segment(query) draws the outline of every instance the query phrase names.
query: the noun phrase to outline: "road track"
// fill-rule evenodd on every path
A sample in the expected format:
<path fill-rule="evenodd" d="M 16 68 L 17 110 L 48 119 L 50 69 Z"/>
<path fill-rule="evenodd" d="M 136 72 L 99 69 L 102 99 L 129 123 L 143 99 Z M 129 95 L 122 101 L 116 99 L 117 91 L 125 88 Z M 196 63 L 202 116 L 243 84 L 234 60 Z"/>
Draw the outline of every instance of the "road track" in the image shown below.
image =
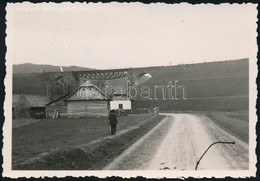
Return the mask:
<path fill-rule="evenodd" d="M 112 162 L 103 169 L 106 170 L 194 170 L 197 162 L 209 145 L 217 141 L 233 141 L 237 144 L 233 145 L 219 144 L 213 146 L 205 155 L 202 159 L 198 167 L 198 170 L 241 170 L 248 169 L 249 164 L 248 145 L 220 128 L 211 121 L 211 120 L 204 116 L 189 114 L 166 114 L 168 116 L 153 129 L 126 150 Z"/>

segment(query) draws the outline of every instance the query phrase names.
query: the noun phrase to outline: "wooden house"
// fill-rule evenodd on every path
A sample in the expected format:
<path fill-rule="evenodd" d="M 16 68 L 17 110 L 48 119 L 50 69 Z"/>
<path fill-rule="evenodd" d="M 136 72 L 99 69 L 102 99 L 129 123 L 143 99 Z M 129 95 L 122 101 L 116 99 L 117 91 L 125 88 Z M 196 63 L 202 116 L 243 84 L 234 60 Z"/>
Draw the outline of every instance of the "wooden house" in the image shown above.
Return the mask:
<path fill-rule="evenodd" d="M 46 105 L 46 118 L 53 118 L 55 114 L 56 111 L 58 113 L 58 117 L 67 117 L 67 103 L 64 101 L 65 99 L 68 95 L 64 95 L 52 101 L 47 104 Z"/>
<path fill-rule="evenodd" d="M 13 101 L 12 106 L 13 114 L 13 118 L 45 118 L 45 105 L 50 101 L 48 96 L 32 95 L 27 95 L 24 94 L 20 95 L 13 95 Z"/>
<path fill-rule="evenodd" d="M 108 116 L 109 110 L 109 104 L 110 98 L 106 95 L 97 87 L 93 84 L 88 81 L 87 81 L 81 85 L 69 95 L 66 97 L 65 101 L 67 104 L 67 113 L 69 117 L 95 117 Z"/>
<path fill-rule="evenodd" d="M 61 97 L 51 102 L 46 105 L 46 109 L 47 117 L 72 117 L 70 118 L 77 117 L 99 117 L 108 116 L 109 110 L 109 104 L 110 98 L 106 95 L 97 87 L 93 84 L 88 81 L 87 81 L 82 84 L 79 87 L 69 94 Z"/>

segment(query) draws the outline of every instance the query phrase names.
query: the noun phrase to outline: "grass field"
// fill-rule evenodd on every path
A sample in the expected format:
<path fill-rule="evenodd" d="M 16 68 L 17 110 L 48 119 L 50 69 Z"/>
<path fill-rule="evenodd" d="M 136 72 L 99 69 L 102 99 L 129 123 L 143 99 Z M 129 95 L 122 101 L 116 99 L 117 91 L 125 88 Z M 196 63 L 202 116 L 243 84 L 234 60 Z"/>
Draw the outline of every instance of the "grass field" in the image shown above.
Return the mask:
<path fill-rule="evenodd" d="M 249 78 L 248 59 L 241 59 L 241 60 L 221 62 L 205 63 L 187 65 L 171 66 L 165 68 L 145 82 L 138 86 L 139 94 L 144 86 L 149 88 L 149 95 L 150 99 L 144 99 L 140 93 L 133 101 L 133 108 L 143 108 L 159 106 L 161 111 L 170 111 L 172 110 L 185 111 L 189 110 L 194 111 L 239 111 L 248 109 L 249 97 L 248 86 L 249 88 Z M 177 80 L 179 81 L 174 85 L 176 90 L 169 89 L 169 86 L 174 86 L 169 84 L 170 80 L 173 84 Z M 178 99 L 179 100 L 170 100 L 170 90 Z M 184 91 L 177 88 L 180 84 L 184 87 Z M 186 100 L 183 100 L 183 91 L 184 92 Z M 161 87 L 156 90 L 156 86 Z"/>
<path fill-rule="evenodd" d="M 33 121 L 23 120 L 17 121 L 19 120 L 13 120 L 12 155 L 12 161 L 13 169 L 23 169 L 27 170 L 36 169 L 44 170 L 49 169 L 57 170 L 62 169 L 68 170 L 75 169 L 79 170 L 92 169 L 100 169 L 113 160 L 118 155 L 140 138 L 163 119 L 162 115 L 156 116 L 145 114 L 147 115 L 131 115 L 123 117 L 119 117 L 118 131 L 129 130 L 133 130 L 123 135 L 119 133 L 115 136 L 110 137 L 110 130 L 107 118 L 93 119 L 64 119 L 66 118 L 53 120 L 49 119 Z M 218 126 L 248 144 L 249 130 L 249 118 L 248 111 L 222 112 L 211 111 L 209 112 L 188 112 L 193 114 L 204 115 L 211 119 Z M 99 140 L 102 138 L 108 138 L 92 144 L 94 140 Z M 25 162 L 33 158 L 41 158 L 37 160 Z M 130 129 L 130 128 L 138 126 L 134 129 Z M 18 165 L 21 163 L 26 163 L 26 164 Z M 25 121 L 25 124 L 20 123 Z M 45 153 L 51 153 L 46 155 Z M 42 154 L 46 156 L 40 156 Z"/>
<path fill-rule="evenodd" d="M 77 119 L 67 119 L 63 118 L 54 120 L 50 119 L 44 119 L 37 122 L 28 123 L 24 125 L 16 120 L 12 122 L 13 124 L 12 151 L 12 158 L 13 164 L 19 163 L 31 158 L 35 157 L 41 153 L 48 152 L 51 150 L 63 147 L 72 146 L 72 147 L 86 144 L 92 141 L 100 138 L 105 137 L 110 135 L 110 129 L 107 118 L 91 119 L 83 119 L 85 118 Z M 123 117 L 118 117 L 118 131 L 124 130 L 142 123 L 153 116 L 148 114 L 146 115 L 131 115 Z"/>
<path fill-rule="evenodd" d="M 13 119 L 12 126 L 12 128 L 17 128 L 22 127 L 26 125 L 32 124 L 40 121 L 40 119 L 34 119 L 30 118 L 32 119 Z"/>
<path fill-rule="evenodd" d="M 190 111 L 213 111 L 211 112 L 218 111 L 234 111 L 247 110 L 249 106 L 249 98 L 250 97 L 246 96 L 245 97 L 241 96 L 242 97 L 227 97 L 205 98 L 200 98 L 196 99 L 188 98 L 185 100 L 181 99 L 177 100 L 134 100 L 131 105 L 135 108 L 147 108 L 160 107 L 160 111 L 166 112 L 185 111 L 183 112 Z"/>
<path fill-rule="evenodd" d="M 211 119 L 214 123 L 227 132 L 238 138 L 246 143 L 250 142 L 249 141 L 249 115 L 248 111 L 235 111 L 233 112 L 204 112 L 201 114 L 205 115 Z"/>

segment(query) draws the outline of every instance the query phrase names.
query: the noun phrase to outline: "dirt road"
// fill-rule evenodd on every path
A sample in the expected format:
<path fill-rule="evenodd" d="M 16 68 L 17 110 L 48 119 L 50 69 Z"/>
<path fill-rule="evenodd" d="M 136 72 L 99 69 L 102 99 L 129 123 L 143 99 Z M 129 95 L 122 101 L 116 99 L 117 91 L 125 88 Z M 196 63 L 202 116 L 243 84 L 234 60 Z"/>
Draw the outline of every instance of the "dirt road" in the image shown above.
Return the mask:
<path fill-rule="evenodd" d="M 217 144 L 211 147 L 205 155 L 198 166 L 198 170 L 202 169 L 215 170 L 223 170 L 248 169 L 249 160 L 248 159 L 248 145 L 240 140 L 221 129 L 217 126 L 211 120 L 204 116 L 200 116 L 189 114 L 167 114 L 167 117 L 153 129 L 135 143 L 119 156 L 111 163 L 104 168 L 106 170 L 163 170 L 167 169 L 172 170 L 194 170 L 197 162 L 209 145 L 217 141 L 231 141 L 237 143 L 234 145 L 228 144 Z"/>

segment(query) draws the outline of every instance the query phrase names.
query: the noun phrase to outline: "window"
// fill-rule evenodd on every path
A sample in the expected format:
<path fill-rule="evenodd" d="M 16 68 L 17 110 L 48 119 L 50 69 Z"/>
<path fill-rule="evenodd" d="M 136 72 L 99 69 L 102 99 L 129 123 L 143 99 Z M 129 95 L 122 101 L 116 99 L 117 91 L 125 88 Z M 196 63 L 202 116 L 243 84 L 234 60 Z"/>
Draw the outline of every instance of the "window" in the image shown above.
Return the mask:
<path fill-rule="evenodd" d="M 123 109 L 123 104 L 119 104 L 119 109 Z"/>

